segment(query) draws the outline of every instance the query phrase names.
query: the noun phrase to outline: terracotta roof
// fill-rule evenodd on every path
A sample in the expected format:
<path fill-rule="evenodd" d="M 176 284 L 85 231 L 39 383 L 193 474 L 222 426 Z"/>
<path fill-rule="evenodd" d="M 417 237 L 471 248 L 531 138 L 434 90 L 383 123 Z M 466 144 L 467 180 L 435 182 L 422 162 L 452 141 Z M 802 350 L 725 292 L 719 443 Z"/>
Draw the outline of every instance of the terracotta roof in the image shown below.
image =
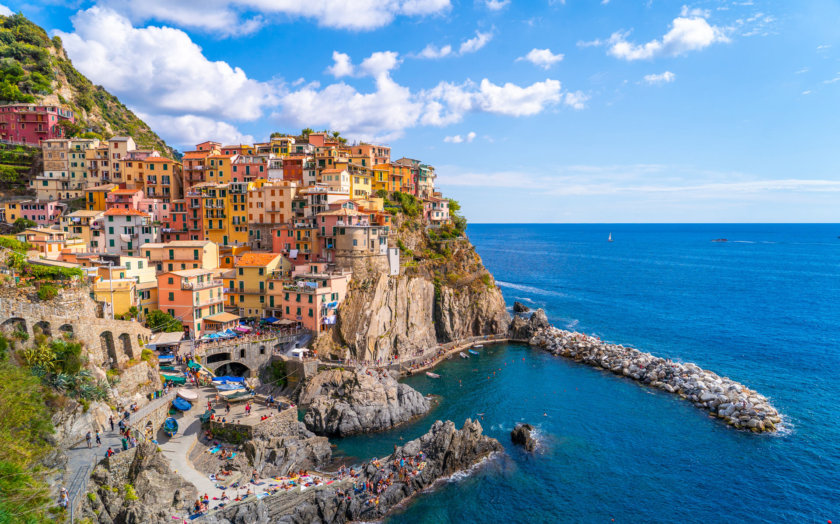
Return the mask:
<path fill-rule="evenodd" d="M 245 253 L 236 261 L 235 265 L 236 267 L 243 266 L 266 266 L 282 255 L 278 253 Z"/>
<path fill-rule="evenodd" d="M 142 190 L 138 189 L 118 189 L 111 192 L 113 194 L 132 195 L 141 192 L 142 194 Z"/>
<path fill-rule="evenodd" d="M 204 318 L 205 321 L 224 322 L 230 322 L 239 320 L 241 317 L 238 316 L 231 313 L 225 312 L 221 312 L 223 313 L 218 313 Z"/>
<path fill-rule="evenodd" d="M 112 208 L 105 212 L 106 216 L 143 216 L 148 217 L 148 214 L 135 209 L 128 209 Z"/>
<path fill-rule="evenodd" d="M 183 155 L 183 159 L 203 159 L 210 155 L 213 151 L 199 151 L 195 152 L 189 152 Z"/>

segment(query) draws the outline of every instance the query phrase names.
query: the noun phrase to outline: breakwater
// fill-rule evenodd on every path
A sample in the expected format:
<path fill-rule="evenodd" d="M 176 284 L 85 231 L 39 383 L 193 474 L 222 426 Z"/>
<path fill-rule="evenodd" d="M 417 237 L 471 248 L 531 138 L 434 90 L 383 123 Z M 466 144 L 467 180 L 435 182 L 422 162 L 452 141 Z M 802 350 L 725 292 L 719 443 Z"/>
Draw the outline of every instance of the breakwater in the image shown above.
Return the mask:
<path fill-rule="evenodd" d="M 588 365 L 630 378 L 639 382 L 677 395 L 692 402 L 696 407 L 704 409 L 733 427 L 758 432 L 776 432 L 781 421 L 778 411 L 771 406 L 767 398 L 739 383 L 693 364 L 676 362 L 620 345 L 610 344 L 584 334 L 548 327 L 538 331 L 529 339 L 529 344 L 559 356 L 563 356 Z"/>

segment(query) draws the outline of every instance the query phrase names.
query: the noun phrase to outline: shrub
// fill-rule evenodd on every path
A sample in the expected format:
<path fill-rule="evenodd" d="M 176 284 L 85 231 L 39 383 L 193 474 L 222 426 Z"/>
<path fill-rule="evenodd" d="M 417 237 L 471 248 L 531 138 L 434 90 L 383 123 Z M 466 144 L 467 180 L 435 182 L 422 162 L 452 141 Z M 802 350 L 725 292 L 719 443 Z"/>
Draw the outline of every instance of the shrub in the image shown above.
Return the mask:
<path fill-rule="evenodd" d="M 141 360 L 146 362 L 150 362 L 153 358 L 154 357 L 154 353 L 149 349 L 148 348 L 144 348 L 141 352 Z"/>
<path fill-rule="evenodd" d="M 139 499 L 133 485 L 127 483 L 124 487 L 125 491 L 125 501 L 134 501 Z"/>
<path fill-rule="evenodd" d="M 50 284 L 41 284 L 38 290 L 37 295 L 39 299 L 43 301 L 50 300 L 56 297 L 58 293 L 58 291 L 56 287 Z"/>

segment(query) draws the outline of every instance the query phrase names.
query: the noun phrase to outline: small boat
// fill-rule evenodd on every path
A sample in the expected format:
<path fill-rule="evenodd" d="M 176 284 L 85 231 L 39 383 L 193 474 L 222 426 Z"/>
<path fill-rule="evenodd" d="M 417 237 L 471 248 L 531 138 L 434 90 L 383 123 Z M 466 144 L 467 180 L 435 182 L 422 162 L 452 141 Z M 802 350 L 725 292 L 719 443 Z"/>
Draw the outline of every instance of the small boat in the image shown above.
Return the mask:
<path fill-rule="evenodd" d="M 163 425 L 163 429 L 165 434 L 169 437 L 173 436 L 177 433 L 178 429 L 178 424 L 177 420 L 169 416 L 165 421 Z"/>
<path fill-rule="evenodd" d="M 162 373 L 161 375 L 164 381 L 170 381 L 176 384 L 186 384 L 186 377 L 182 375 L 171 375 Z"/>
<path fill-rule="evenodd" d="M 172 406 L 176 409 L 180 411 L 187 411 L 193 407 L 191 403 L 177 396 L 172 402 Z"/>
<path fill-rule="evenodd" d="M 483 345 L 479 344 L 475 345 L 474 344 L 473 348 L 480 349 L 484 347 Z"/>
<path fill-rule="evenodd" d="M 219 384 L 215 386 L 217 390 L 222 391 L 234 391 L 243 389 L 246 387 L 240 383 L 226 383 L 224 384 Z"/>
<path fill-rule="evenodd" d="M 193 402 L 198 400 L 198 395 L 196 392 L 188 390 L 183 388 L 179 388 L 176 392 L 177 396 L 189 402 Z"/>
<path fill-rule="evenodd" d="M 431 378 L 438 379 L 436 378 L 440 378 L 440 375 L 435 373 L 430 372 L 426 372 L 426 375 Z"/>
<path fill-rule="evenodd" d="M 608 242 L 613 242 L 613 240 L 611 232 L 610 231 L 608 238 Z"/>
<path fill-rule="evenodd" d="M 243 400 L 252 396 L 253 396 L 252 392 L 244 389 L 236 391 L 229 391 L 221 392 L 220 396 L 227 401 L 234 401 L 232 402 Z"/>
<path fill-rule="evenodd" d="M 173 356 L 175 355 L 159 355 L 157 358 L 159 362 L 173 362 L 175 357 Z"/>
<path fill-rule="evenodd" d="M 161 371 L 169 371 L 173 372 L 176 371 L 175 367 L 173 366 L 161 365 L 159 367 Z"/>
<path fill-rule="evenodd" d="M 713 239 L 712 242 L 726 242 L 729 240 L 725 238 L 719 238 L 717 239 Z"/>
<path fill-rule="evenodd" d="M 469 349 L 468 352 L 473 355 L 479 355 L 479 352 L 472 349 Z"/>
<path fill-rule="evenodd" d="M 463 352 L 460 352 L 459 354 L 462 359 L 468 359 L 469 357 L 468 355 Z"/>

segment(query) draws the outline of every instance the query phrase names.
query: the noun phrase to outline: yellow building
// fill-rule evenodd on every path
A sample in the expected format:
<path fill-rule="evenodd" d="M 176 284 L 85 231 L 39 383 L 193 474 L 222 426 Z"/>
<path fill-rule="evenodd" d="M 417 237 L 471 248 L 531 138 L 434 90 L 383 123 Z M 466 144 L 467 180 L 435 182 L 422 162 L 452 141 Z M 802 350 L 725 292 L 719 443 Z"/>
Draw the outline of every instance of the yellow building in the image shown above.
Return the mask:
<path fill-rule="evenodd" d="M 106 203 L 107 195 L 119 187 L 115 184 L 106 184 L 85 189 L 85 201 L 86 209 L 92 211 L 106 211 Z"/>
<path fill-rule="evenodd" d="M 209 240 L 182 240 L 165 243 L 148 243 L 140 246 L 140 253 L 159 271 L 172 271 L 192 269 L 200 269 L 211 270 L 219 267 L 219 246 Z"/>
<path fill-rule="evenodd" d="M 227 281 L 228 305 L 230 309 L 237 308 L 240 316 L 261 318 L 265 316 L 267 290 L 270 277 L 277 271 L 289 272 L 291 268 L 291 262 L 280 254 L 276 253 L 246 253 L 234 263 L 235 276 Z"/>
<path fill-rule="evenodd" d="M 208 156 L 205 161 L 206 170 L 205 173 L 205 182 L 224 184 L 229 183 L 232 179 L 232 163 L 236 154 L 214 154 Z"/>
<path fill-rule="evenodd" d="M 372 191 L 372 180 L 373 178 L 369 170 L 359 170 L 358 171 L 350 175 L 350 198 L 354 199 L 361 198 L 365 198 L 369 197 Z"/>
<path fill-rule="evenodd" d="M 104 212 L 95 210 L 79 210 L 61 217 L 61 224 L 62 230 L 68 234 L 68 237 L 82 239 L 86 246 L 88 252 L 105 252 L 104 238 L 102 228 L 102 219 L 104 216 Z"/>
<path fill-rule="evenodd" d="M 383 190 L 387 192 L 393 192 L 390 165 L 388 164 L 378 164 L 372 167 L 372 192 L 376 193 L 378 191 Z"/>
<path fill-rule="evenodd" d="M 20 205 L 21 201 L 12 201 L 3 203 L 4 209 L 4 216 L 5 222 L 11 224 L 15 222 L 21 216 L 20 213 L 21 210 Z"/>
<path fill-rule="evenodd" d="M 226 211 L 230 219 L 230 226 L 228 232 L 228 241 L 226 245 L 233 246 L 245 246 L 248 242 L 248 221 L 247 202 L 248 192 L 250 188 L 254 187 L 254 184 L 250 182 L 233 182 L 228 185 L 228 196 L 227 200 L 228 204 Z"/>
<path fill-rule="evenodd" d="M 132 306 L 137 306 L 136 283 L 134 279 L 122 279 L 118 280 L 98 280 L 93 285 L 94 300 L 106 303 L 106 316 L 108 316 L 112 307 L 114 316 L 119 316 L 128 313 Z"/>

